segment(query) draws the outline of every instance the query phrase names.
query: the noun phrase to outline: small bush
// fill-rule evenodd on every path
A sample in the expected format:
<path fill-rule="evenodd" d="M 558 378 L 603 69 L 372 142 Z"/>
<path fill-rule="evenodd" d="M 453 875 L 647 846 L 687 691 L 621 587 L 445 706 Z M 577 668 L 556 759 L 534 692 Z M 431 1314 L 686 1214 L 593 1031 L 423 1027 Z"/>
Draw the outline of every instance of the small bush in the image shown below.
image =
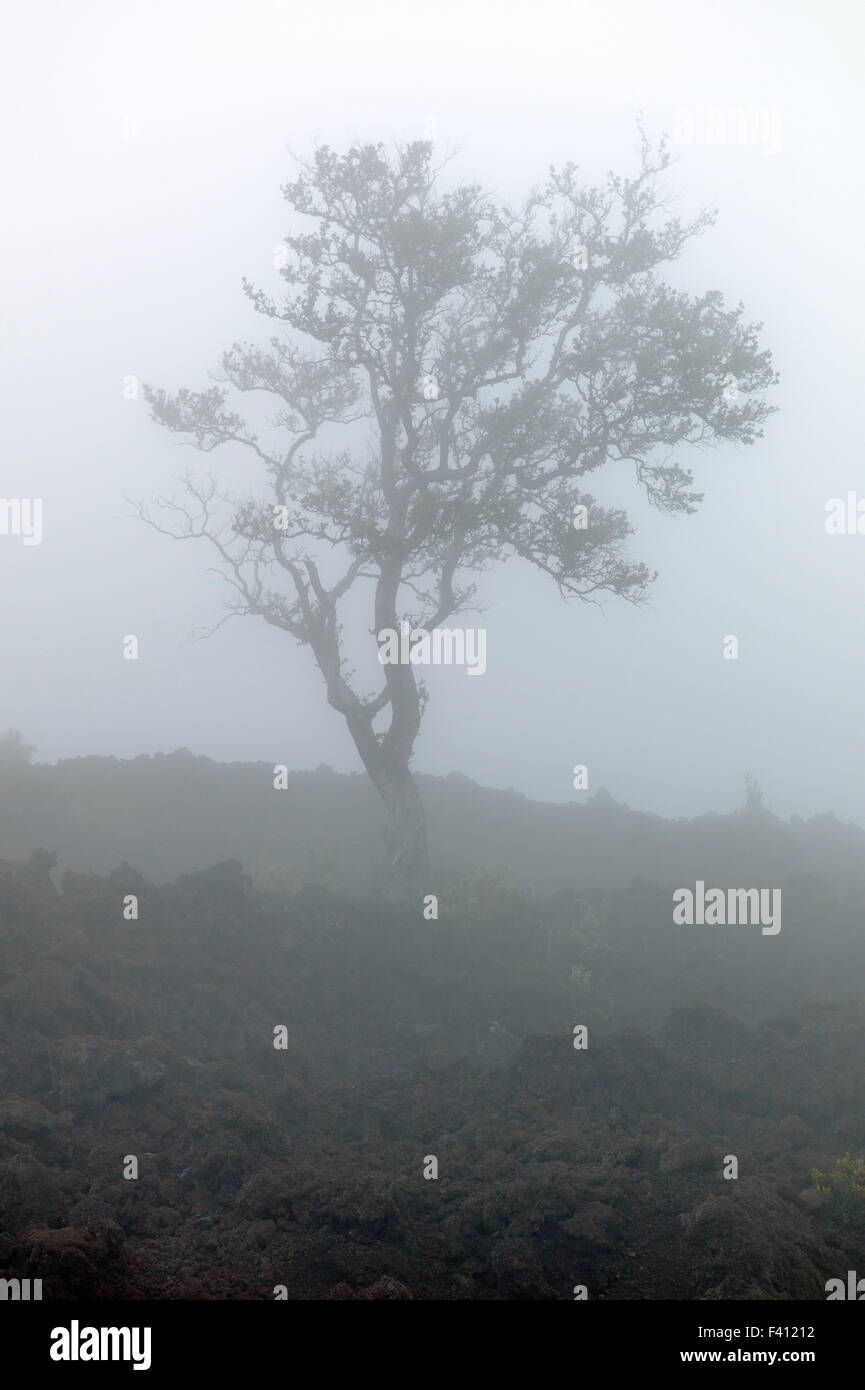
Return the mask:
<path fill-rule="evenodd" d="M 531 897 L 530 892 L 506 881 L 501 871 L 493 871 L 482 868 L 471 874 L 464 875 L 455 881 L 442 896 L 442 909 L 448 916 L 465 918 L 484 923 L 520 914 L 527 906 Z"/>
<path fill-rule="evenodd" d="M 815 1170 L 812 1175 L 817 1191 L 828 1196 L 827 1210 L 845 1225 L 865 1226 L 865 1158 L 854 1158 L 848 1152 L 827 1171 Z"/>
<path fill-rule="evenodd" d="M 281 901 L 293 896 L 299 891 L 300 885 L 299 880 L 288 865 L 280 860 L 276 846 L 270 845 L 254 864 L 251 877 L 256 891 Z"/>

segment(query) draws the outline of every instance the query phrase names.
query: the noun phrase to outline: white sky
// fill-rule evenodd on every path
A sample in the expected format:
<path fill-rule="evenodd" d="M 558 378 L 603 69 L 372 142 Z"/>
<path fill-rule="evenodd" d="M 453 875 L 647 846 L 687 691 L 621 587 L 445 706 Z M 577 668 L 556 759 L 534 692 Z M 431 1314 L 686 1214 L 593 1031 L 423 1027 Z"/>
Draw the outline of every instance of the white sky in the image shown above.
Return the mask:
<path fill-rule="evenodd" d="M 633 553 L 662 572 L 648 613 L 610 600 L 604 613 L 565 606 L 542 577 L 515 563 L 489 574 L 483 589 L 488 663 L 482 680 L 449 669 L 430 673 L 432 700 L 415 760 L 422 771 L 463 774 L 549 800 L 571 799 L 571 766 L 587 762 L 592 790 L 603 784 L 633 806 L 675 815 L 726 809 L 741 800 L 743 772 L 756 773 L 773 808 L 784 814 L 828 809 L 864 823 L 865 537 L 826 537 L 825 500 L 865 486 L 860 405 L 863 355 L 862 8 L 858 3 L 664 4 L 434 4 L 140 3 L 37 4 L 6 15 L 0 53 L 5 209 L 0 287 L 4 440 L 1 495 L 44 498 L 44 543 L 0 536 L 4 684 L 0 726 L 17 725 L 45 760 L 94 752 L 126 756 L 184 746 L 211 756 L 357 769 L 356 756 L 306 651 L 253 620 L 229 625 L 207 644 L 181 645 L 191 629 L 219 618 L 222 591 L 197 548 L 170 544 L 131 519 L 122 492 L 154 493 L 197 457 L 149 423 L 145 405 L 122 399 L 127 373 L 170 387 L 203 385 L 224 346 L 266 331 L 239 290 L 242 275 L 278 291 L 271 255 L 288 227 L 279 185 L 292 174 L 288 148 L 307 154 L 314 143 L 421 138 L 432 115 L 460 173 L 516 198 L 552 164 L 574 159 L 590 178 L 632 169 L 638 112 L 653 136 L 672 129 L 676 109 L 716 105 L 780 111 L 783 146 L 771 156 L 752 146 L 681 146 L 672 180 L 686 214 L 717 202 L 721 220 L 675 271 L 676 283 L 744 300 L 783 376 L 764 441 L 748 450 L 720 449 L 695 461 L 706 500 L 697 518 L 662 519 L 633 499 Z M 121 638 L 139 634 L 141 661 L 121 661 Z M 722 636 L 739 635 L 740 661 L 721 660 Z"/>

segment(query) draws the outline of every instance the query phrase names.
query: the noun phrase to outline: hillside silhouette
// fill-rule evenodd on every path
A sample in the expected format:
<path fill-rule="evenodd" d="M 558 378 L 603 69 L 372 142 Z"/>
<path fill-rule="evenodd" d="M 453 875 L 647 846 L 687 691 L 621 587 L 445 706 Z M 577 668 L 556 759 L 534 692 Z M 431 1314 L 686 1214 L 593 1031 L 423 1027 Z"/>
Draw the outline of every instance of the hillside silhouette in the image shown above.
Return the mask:
<path fill-rule="evenodd" d="M 289 772 L 287 790 L 274 791 L 272 766 L 264 763 L 220 763 L 183 749 L 125 760 L 93 756 L 42 764 L 0 757 L 0 855 L 25 858 L 37 845 L 57 850 L 60 867 L 106 873 L 126 861 L 156 883 L 235 858 L 250 872 L 262 857 L 285 866 L 301 882 L 316 881 L 363 894 L 374 891 L 382 850 L 383 818 L 376 794 L 363 774 L 342 775 L 327 769 Z M 865 831 L 828 813 L 783 821 L 763 809 L 672 820 L 627 808 L 601 789 L 582 804 L 538 803 L 517 792 L 486 789 L 457 772 L 444 777 L 417 776 L 430 827 L 434 876 L 455 877 L 484 867 L 538 893 L 624 886 L 636 877 L 674 886 L 700 878 L 745 886 L 798 874 L 824 878 L 840 898 L 865 893 Z"/>

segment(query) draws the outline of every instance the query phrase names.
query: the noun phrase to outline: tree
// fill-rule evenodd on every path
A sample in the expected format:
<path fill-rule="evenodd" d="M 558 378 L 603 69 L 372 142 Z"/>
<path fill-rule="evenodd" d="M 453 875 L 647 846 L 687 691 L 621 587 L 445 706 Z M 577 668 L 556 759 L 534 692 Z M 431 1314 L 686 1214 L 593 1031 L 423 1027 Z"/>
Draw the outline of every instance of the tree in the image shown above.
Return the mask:
<path fill-rule="evenodd" d="M 756 777 L 750 773 L 746 773 L 744 778 L 745 786 L 745 800 L 741 812 L 754 816 L 764 816 L 768 813 L 762 789 Z"/>
<path fill-rule="evenodd" d="M 657 272 L 715 219 L 708 211 L 687 224 L 667 213 L 660 183 L 670 155 L 641 136 L 639 170 L 632 179 L 611 175 L 599 186 L 583 186 L 573 163 L 555 171 L 517 207 L 502 203 L 475 184 L 449 185 L 430 143 L 352 148 L 342 156 L 323 145 L 282 191 L 297 221 L 280 258 L 285 292 L 278 302 L 244 280 L 254 309 L 280 327 L 267 346 L 237 343 L 223 355 L 216 386 L 200 391 L 145 388 L 153 418 L 206 453 L 231 442 L 247 450 L 267 485 L 265 494 L 226 494 L 214 474 L 186 474 L 184 499 L 158 498 L 158 519 L 139 505 L 141 517 L 175 538 L 203 538 L 215 547 L 234 593 L 226 614 L 255 614 L 312 649 L 331 706 L 343 716 L 361 759 L 385 805 L 389 888 L 394 894 L 422 890 L 427 861 L 425 820 L 410 765 L 427 695 L 414 661 L 384 665 L 381 688 L 366 694 L 356 689 L 343 650 L 341 615 L 348 592 L 369 585 L 375 639 L 410 622 L 413 657 L 420 636 L 471 608 L 477 585 L 469 577 L 512 554 L 549 575 L 564 599 L 596 602 L 605 592 L 641 604 L 653 575 L 624 552 L 631 528 L 625 511 L 602 507 L 583 489 L 586 478 L 607 463 L 628 461 L 651 502 L 665 513 L 692 513 L 701 499 L 688 468 L 673 456 L 682 446 L 756 440 L 769 410 L 761 395 L 776 380 L 769 353 L 758 349 L 757 332 L 716 290 L 694 297 L 665 285 Z M 231 393 L 264 393 L 278 403 L 278 414 L 258 428 L 228 405 Z"/>

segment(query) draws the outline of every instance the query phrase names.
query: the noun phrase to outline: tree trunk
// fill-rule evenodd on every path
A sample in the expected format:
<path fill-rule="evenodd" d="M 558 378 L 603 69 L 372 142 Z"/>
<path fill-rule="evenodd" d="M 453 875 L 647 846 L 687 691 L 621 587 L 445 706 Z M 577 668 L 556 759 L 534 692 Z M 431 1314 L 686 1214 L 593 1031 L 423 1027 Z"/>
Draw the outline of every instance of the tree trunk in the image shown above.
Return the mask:
<path fill-rule="evenodd" d="M 383 888 L 387 898 L 399 901 L 415 900 L 419 909 L 423 895 L 429 891 L 429 866 L 426 817 L 416 785 L 407 766 L 379 774 L 374 780 L 386 810 L 385 840 L 386 866 Z"/>
<path fill-rule="evenodd" d="M 391 900 L 415 902 L 420 908 L 422 896 L 429 892 L 429 868 L 426 817 L 410 768 L 410 759 L 420 725 L 421 705 L 417 683 L 410 663 L 385 664 L 386 699 L 379 707 L 391 706 L 390 726 L 382 736 L 373 732 L 374 712 L 353 693 L 343 677 L 335 610 L 329 610 L 328 621 L 321 621 L 311 644 L 320 669 L 326 681 L 329 703 L 344 716 L 350 733 L 365 768 L 384 803 L 386 814 L 385 839 L 386 865 L 382 890 Z M 383 567 L 376 589 L 375 606 L 376 632 L 397 628 L 396 598 L 401 580 L 400 560 L 391 558 Z"/>

